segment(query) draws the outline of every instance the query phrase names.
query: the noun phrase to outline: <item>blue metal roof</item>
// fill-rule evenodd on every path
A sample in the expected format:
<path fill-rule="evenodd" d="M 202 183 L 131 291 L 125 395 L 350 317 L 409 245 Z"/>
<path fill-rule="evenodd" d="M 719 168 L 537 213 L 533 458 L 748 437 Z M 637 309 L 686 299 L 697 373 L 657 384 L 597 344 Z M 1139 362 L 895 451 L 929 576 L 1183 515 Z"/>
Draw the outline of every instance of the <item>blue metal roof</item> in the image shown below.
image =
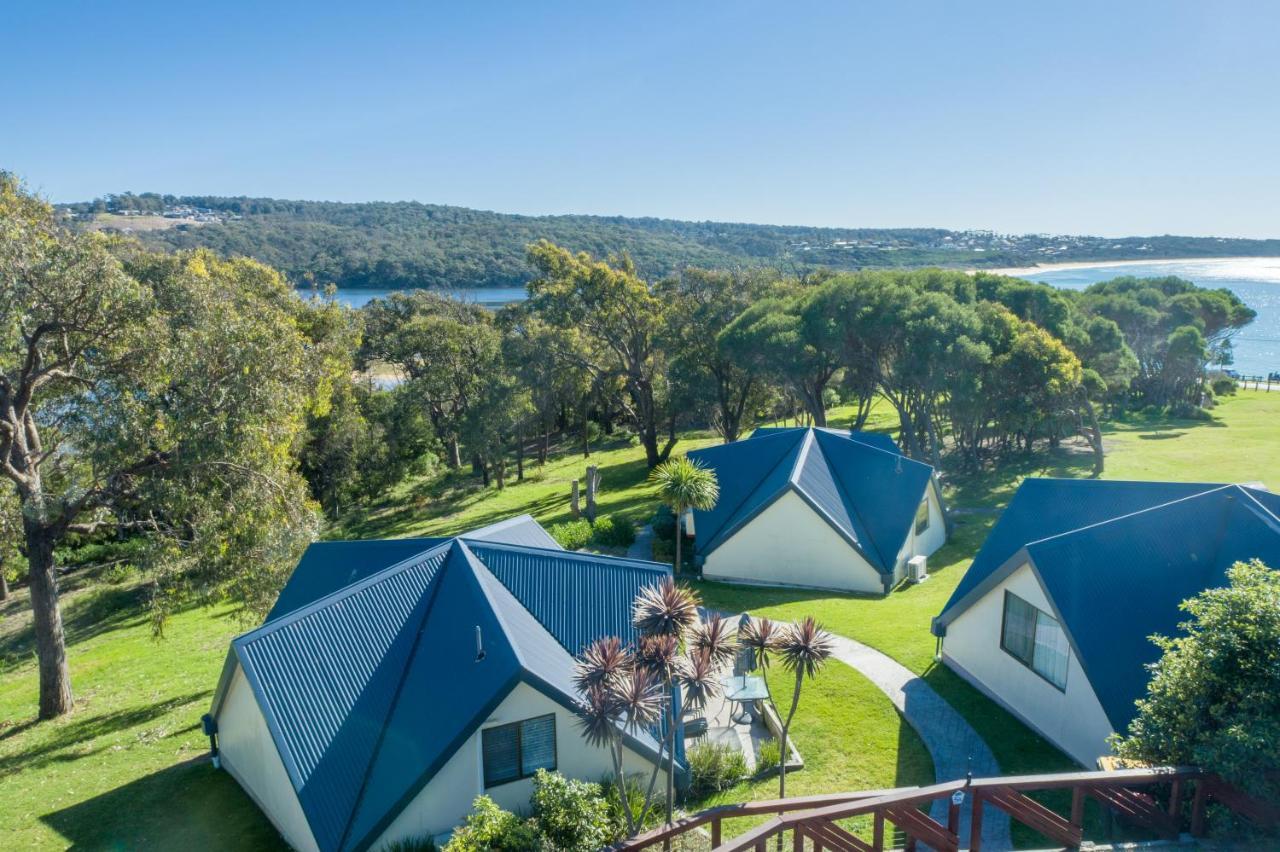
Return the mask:
<path fill-rule="evenodd" d="M 1272 566 L 1280 565 L 1280 521 L 1267 505 L 1277 505 L 1274 494 L 1236 486 L 1091 481 L 1095 488 L 1072 488 L 1069 480 L 1038 480 L 1031 485 L 1032 499 L 1016 498 L 1000 522 L 1034 538 L 1013 549 L 968 594 L 962 595 L 944 611 L 935 624 L 942 627 L 1023 563 L 1029 564 L 1042 584 L 1099 701 L 1116 731 L 1126 730 L 1136 711 L 1134 702 L 1144 695 L 1149 677 L 1144 667 L 1159 657 L 1158 649 L 1150 640 L 1151 634 L 1175 635 L 1184 616 L 1177 605 L 1205 589 L 1224 584 L 1225 572 L 1235 562 L 1259 557 Z M 1062 525 L 1061 519 L 1012 516 L 1033 512 L 1044 515 L 1045 499 L 1060 489 L 1077 518 L 1087 515 L 1078 504 L 1100 504 L 1119 514 L 1062 532 L 1039 534 Z M 1123 511 L 1128 505 L 1187 490 L 1193 493 L 1132 511 Z M 999 558 L 1002 551 L 986 555 L 990 561 Z"/>
<path fill-rule="evenodd" d="M 630 607 L 639 588 L 657 581 L 670 570 L 658 564 L 491 541 L 499 537 L 538 540 L 523 520 L 449 540 L 381 570 L 360 569 L 363 579 L 277 617 L 233 641 L 233 652 L 255 693 L 320 849 L 366 849 L 517 684 L 524 681 L 567 707 L 573 707 L 573 656 L 585 642 L 607 633 L 631 634 Z M 392 549 L 368 541 L 371 563 L 383 563 Z M 642 736 L 632 745 L 651 754 L 657 750 L 653 738 Z M 484 659 L 476 655 L 476 628 L 483 639 Z M 358 561 L 356 543 L 349 543 L 347 560 Z M 215 716 L 225 684 L 214 699 Z"/>
<path fill-rule="evenodd" d="M 758 429 L 749 440 L 692 451 L 688 456 L 717 472 L 721 498 L 713 510 L 694 512 L 697 552 L 705 557 L 789 489 L 796 492 L 880 572 L 889 575 L 895 568 L 896 558 L 911 529 L 917 509 L 932 479 L 932 467 L 901 455 L 888 437 L 874 433 L 852 433 L 831 429 L 767 429 Z"/>
<path fill-rule="evenodd" d="M 860 431 L 827 427 L 812 427 L 814 431 L 827 433 L 849 438 L 887 452 L 896 453 L 900 452 L 897 444 L 889 434 L 881 432 Z M 760 427 L 753 431 L 749 438 L 754 438 L 786 432 L 804 432 L 807 427 Z"/>
<path fill-rule="evenodd" d="M 265 620 L 270 621 L 445 542 L 448 538 L 408 538 L 400 539 L 314 542 L 307 548 Z M 558 549 L 560 545 L 530 516 L 525 514 L 465 533 L 468 538 L 519 544 L 535 547 Z"/>
<path fill-rule="evenodd" d="M 953 617 L 975 599 L 974 592 L 1026 544 L 1219 487 L 1214 484 L 1170 482 L 1083 479 L 1027 478 L 1021 483 L 938 617 L 944 621 Z"/>

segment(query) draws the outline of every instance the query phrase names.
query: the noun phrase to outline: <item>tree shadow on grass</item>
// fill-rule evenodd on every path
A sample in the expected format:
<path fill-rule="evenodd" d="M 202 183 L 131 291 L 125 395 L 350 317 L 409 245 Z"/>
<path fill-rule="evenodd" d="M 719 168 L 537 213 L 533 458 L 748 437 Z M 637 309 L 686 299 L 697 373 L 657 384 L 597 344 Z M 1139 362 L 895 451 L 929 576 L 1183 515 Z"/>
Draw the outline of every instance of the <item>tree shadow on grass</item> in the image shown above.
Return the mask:
<path fill-rule="evenodd" d="M 115 587 L 109 586 L 63 598 L 62 609 L 64 629 L 68 645 L 74 645 L 113 630 L 135 626 L 146 619 L 146 587 L 141 585 Z M 0 668 L 3 672 L 23 660 L 28 659 L 35 653 L 34 626 L 28 621 L 25 627 L 8 634 L 0 635 L 0 660 L 10 661 L 10 665 Z"/>
<path fill-rule="evenodd" d="M 226 772 L 215 770 L 206 756 L 171 766 L 61 810 L 42 815 L 40 819 L 67 840 L 68 848 L 76 850 L 120 849 L 137 850 L 284 850 L 288 848 L 264 815 Z"/>
<path fill-rule="evenodd" d="M 0 757 L 0 778 L 19 770 L 26 771 L 35 770 L 54 762 L 69 762 L 81 759 L 111 747 L 113 742 L 104 742 L 89 750 L 79 748 L 82 744 L 145 724 L 184 706 L 207 699 L 213 690 L 204 690 L 164 701 L 100 714 L 74 716 L 71 721 L 38 723 L 34 719 L 0 731 L 0 743 L 34 729 L 40 724 L 52 726 L 43 739 L 32 746 Z"/>

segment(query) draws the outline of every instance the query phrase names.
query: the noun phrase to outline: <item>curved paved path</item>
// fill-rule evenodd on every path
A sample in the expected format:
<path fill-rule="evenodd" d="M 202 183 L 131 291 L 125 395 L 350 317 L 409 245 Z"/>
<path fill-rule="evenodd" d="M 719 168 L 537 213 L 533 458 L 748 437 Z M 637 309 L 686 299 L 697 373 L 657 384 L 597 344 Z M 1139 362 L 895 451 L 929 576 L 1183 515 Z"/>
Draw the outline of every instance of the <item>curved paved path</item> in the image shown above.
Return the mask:
<path fill-rule="evenodd" d="M 854 640 L 833 634 L 835 645 L 833 656 L 861 673 L 890 698 L 905 719 L 922 739 L 933 760 L 937 783 L 962 778 L 971 768 L 975 778 L 1002 774 L 990 749 L 969 723 L 921 678 L 885 654 Z M 995 852 L 1012 849 L 1009 820 L 1004 811 L 988 806 L 984 810 L 982 829 L 983 848 Z M 967 847 L 970 834 L 969 806 L 961 809 L 960 839 L 962 848 Z M 947 801 L 939 800 L 933 803 L 930 816 L 945 825 L 947 818 Z"/>

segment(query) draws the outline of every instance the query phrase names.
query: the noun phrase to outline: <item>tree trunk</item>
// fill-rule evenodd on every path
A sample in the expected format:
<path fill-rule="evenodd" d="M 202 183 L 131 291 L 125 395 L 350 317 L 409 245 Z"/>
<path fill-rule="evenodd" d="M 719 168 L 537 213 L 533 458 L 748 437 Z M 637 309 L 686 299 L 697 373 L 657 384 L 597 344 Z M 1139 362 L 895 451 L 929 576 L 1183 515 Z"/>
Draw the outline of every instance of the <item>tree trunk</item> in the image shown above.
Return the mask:
<path fill-rule="evenodd" d="M 59 604 L 54 559 L 54 541 L 51 532 L 34 519 L 24 519 L 29 569 L 28 580 L 36 640 L 39 674 L 39 718 L 43 720 L 55 718 L 71 711 L 73 704 L 66 653 L 64 628 Z"/>
<path fill-rule="evenodd" d="M 1082 396 L 1083 405 L 1088 418 L 1088 425 L 1085 431 L 1086 437 L 1089 442 L 1094 455 L 1094 464 L 1093 475 L 1094 479 L 1101 476 L 1104 470 L 1105 458 L 1100 426 L 1095 410 L 1087 396 Z"/>
<path fill-rule="evenodd" d="M 9 597 L 9 588 L 6 571 L 2 563 L 0 566 L 0 601 L 6 601 Z"/>
<path fill-rule="evenodd" d="M 459 441 L 456 436 L 451 436 L 447 442 L 447 447 L 446 462 L 448 467 L 455 470 L 461 466 Z"/>
<path fill-rule="evenodd" d="M 517 470 L 517 482 L 523 482 L 524 478 L 524 455 L 525 449 L 524 445 L 523 428 L 517 434 L 516 456 Z"/>
<path fill-rule="evenodd" d="M 682 546 L 683 512 L 678 507 L 676 511 L 675 536 L 675 560 L 673 564 L 673 573 L 676 575 L 680 574 L 682 557 Z"/>

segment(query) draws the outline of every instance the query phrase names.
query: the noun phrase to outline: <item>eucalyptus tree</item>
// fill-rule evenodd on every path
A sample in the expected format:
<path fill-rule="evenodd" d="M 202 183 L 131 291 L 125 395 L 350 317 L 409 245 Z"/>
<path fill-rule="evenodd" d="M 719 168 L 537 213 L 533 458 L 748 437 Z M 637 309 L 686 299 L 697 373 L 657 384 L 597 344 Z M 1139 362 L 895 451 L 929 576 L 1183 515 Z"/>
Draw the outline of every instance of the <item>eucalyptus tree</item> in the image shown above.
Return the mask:
<path fill-rule="evenodd" d="M 19 575 L 17 568 L 21 559 L 20 542 L 22 538 L 22 519 L 16 495 L 11 488 L 0 486 L 0 601 L 8 600 L 10 592 L 9 584 L 11 575 L 16 579 Z"/>
<path fill-rule="evenodd" d="M 491 312 L 480 306 L 426 291 L 395 293 L 386 299 L 374 299 L 362 309 L 365 316 L 365 334 L 360 356 L 362 364 L 386 363 L 403 373 L 407 391 L 418 398 L 428 412 L 436 434 L 446 445 L 445 461 L 452 469 L 461 466 L 462 427 L 469 407 L 479 394 L 501 357 L 501 337 Z"/>
<path fill-rule="evenodd" d="M 693 404 L 707 408 L 709 422 L 727 444 L 739 438 L 746 418 L 764 405 L 770 396 L 766 372 L 757 358 L 739 358 L 719 334 L 776 283 L 776 276 L 757 271 L 718 271 L 690 268 L 660 283 L 659 292 L 669 303 L 668 318 L 673 377 L 686 391 Z"/>
<path fill-rule="evenodd" d="M 308 337 L 307 307 L 276 272 L 251 260 L 222 261 L 205 251 L 158 257 L 126 249 L 123 264 L 101 236 L 64 231 L 49 208 L 6 176 L 0 179 L 0 476 L 9 482 L 20 502 L 39 672 L 39 718 L 48 719 L 69 712 L 73 702 L 59 594 L 55 549 L 71 534 L 113 529 L 131 531 L 150 537 L 156 625 L 176 604 L 193 596 L 206 600 L 231 597 L 261 610 L 317 526 L 293 453 L 308 410 L 326 396 L 316 390 L 327 385 L 325 343 Z"/>
<path fill-rule="evenodd" d="M 575 254 L 545 240 L 529 246 L 528 258 L 537 275 L 528 285 L 530 308 L 544 321 L 567 332 L 560 352 L 590 374 L 599 387 L 618 382 L 624 391 L 620 398 L 623 410 L 635 429 L 651 469 L 667 459 L 676 442 L 677 411 L 670 406 L 669 359 L 662 346 L 666 308 L 626 254 L 600 261 L 585 253 Z"/>

